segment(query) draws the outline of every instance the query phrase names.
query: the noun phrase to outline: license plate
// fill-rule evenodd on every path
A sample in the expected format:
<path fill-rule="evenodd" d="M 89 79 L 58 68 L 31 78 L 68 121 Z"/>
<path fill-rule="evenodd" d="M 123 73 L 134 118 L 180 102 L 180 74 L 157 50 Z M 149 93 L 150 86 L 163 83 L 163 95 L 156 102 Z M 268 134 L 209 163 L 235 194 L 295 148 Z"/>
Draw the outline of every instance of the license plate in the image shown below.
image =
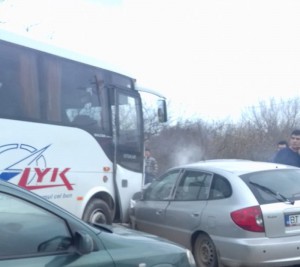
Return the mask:
<path fill-rule="evenodd" d="M 285 225 L 289 227 L 292 226 L 299 226 L 300 224 L 300 214 L 288 214 L 290 215 L 285 215 Z"/>

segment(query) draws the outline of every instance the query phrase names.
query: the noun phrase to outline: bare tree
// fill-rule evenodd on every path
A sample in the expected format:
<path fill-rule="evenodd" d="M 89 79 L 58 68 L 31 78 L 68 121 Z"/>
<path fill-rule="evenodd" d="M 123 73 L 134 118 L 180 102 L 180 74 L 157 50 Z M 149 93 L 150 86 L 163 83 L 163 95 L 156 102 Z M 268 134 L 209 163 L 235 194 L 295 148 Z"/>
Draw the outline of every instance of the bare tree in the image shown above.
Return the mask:
<path fill-rule="evenodd" d="M 279 100 L 271 99 L 267 101 L 261 101 L 255 106 L 248 108 L 243 112 L 239 121 L 234 123 L 228 120 L 220 121 L 188 120 L 183 120 L 174 125 L 165 125 L 151 133 L 156 133 L 150 136 L 149 141 L 152 148 L 152 152 L 158 160 L 160 172 L 177 165 L 203 160 L 221 158 L 225 158 L 246 159 L 258 161 L 269 161 L 273 155 L 277 142 L 283 139 L 288 139 L 293 129 L 300 127 L 300 98 L 296 97 L 288 100 Z"/>
<path fill-rule="evenodd" d="M 254 147 L 252 152 L 253 159 L 267 160 L 273 152 L 273 148 L 278 141 L 284 139 L 288 139 L 292 130 L 300 126 L 300 97 L 297 97 L 286 100 L 276 100 L 272 98 L 268 101 L 263 101 L 259 102 L 258 106 L 252 106 L 249 110 L 244 112 L 242 116 L 242 120 L 240 124 L 245 128 L 248 129 L 247 134 L 251 139 L 251 143 L 255 146 L 257 153 L 254 152 Z"/>

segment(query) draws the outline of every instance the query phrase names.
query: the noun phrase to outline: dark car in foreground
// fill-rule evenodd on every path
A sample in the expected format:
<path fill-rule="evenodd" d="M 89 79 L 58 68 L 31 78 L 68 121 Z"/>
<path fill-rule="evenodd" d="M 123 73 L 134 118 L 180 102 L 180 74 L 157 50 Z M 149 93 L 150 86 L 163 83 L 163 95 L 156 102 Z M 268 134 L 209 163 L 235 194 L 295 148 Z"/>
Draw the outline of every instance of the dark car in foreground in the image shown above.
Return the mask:
<path fill-rule="evenodd" d="M 157 237 L 148 234 L 144 234 L 119 226 L 90 226 L 52 203 L 37 195 L 7 182 L 0 181 L 0 267 L 60 267 L 64 266 L 73 267 L 131 267 L 194 267 L 194 260 L 189 250 Z"/>
<path fill-rule="evenodd" d="M 198 267 L 236 266 L 250 266 L 254 267 L 263 266 L 287 266 L 300 264 L 300 168 L 270 163 L 241 160 L 211 160 L 173 168 L 168 171 L 147 187 L 143 192 L 140 200 L 132 200 L 131 215 L 131 224 L 133 228 L 163 237 L 178 243 L 192 250 Z"/>

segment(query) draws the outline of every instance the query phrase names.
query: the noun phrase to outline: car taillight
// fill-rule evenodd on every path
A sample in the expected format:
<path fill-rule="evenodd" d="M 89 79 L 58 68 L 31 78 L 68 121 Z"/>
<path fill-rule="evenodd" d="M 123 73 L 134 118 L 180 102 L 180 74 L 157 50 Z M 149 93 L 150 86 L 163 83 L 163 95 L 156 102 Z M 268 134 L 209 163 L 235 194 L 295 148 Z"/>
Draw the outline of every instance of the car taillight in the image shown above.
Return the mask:
<path fill-rule="evenodd" d="M 265 232 L 263 220 L 262 213 L 260 206 L 252 206 L 254 207 L 250 207 L 231 212 L 231 217 L 234 222 L 240 227 L 245 230 L 255 232 Z"/>

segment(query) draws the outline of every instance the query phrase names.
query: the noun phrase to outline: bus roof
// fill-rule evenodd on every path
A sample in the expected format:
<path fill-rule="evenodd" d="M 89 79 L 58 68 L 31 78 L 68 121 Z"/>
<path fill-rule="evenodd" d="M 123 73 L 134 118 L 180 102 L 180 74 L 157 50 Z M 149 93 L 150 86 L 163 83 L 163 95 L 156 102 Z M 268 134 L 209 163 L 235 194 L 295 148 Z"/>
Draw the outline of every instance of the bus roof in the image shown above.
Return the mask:
<path fill-rule="evenodd" d="M 158 92 L 148 87 L 143 86 L 143 85 L 138 84 L 137 83 L 136 88 L 137 91 L 149 93 L 163 99 L 166 99 L 166 97 Z"/>
<path fill-rule="evenodd" d="M 96 57 L 86 53 L 77 52 L 70 47 L 63 47 L 53 43 L 51 40 L 41 40 L 37 39 L 25 34 L 12 32 L 0 28 L 0 40 L 30 48 L 43 52 L 44 52 L 64 58 L 72 60 L 97 67 L 117 73 L 135 79 L 130 75 L 124 71 L 101 60 Z"/>

